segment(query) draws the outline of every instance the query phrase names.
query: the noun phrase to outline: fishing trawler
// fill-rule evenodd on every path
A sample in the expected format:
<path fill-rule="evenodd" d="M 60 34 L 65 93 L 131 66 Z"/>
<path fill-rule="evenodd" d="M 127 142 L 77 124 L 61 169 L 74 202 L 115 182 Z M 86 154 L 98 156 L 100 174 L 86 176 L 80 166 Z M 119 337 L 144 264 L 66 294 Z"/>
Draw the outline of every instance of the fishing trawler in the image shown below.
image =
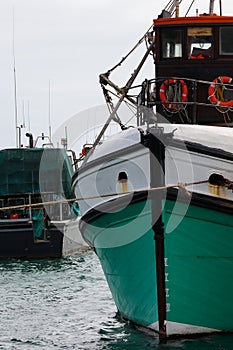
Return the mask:
<path fill-rule="evenodd" d="M 233 16 L 223 16 L 221 2 L 219 1 L 220 14 L 214 14 L 214 1 L 210 0 L 208 13 L 180 16 L 180 1 L 171 1 L 154 22 L 152 27 L 139 42 L 145 39 L 147 48 L 143 58 L 123 88 L 111 81 L 110 74 L 117 66 L 100 76 L 100 82 L 111 112 L 109 117 L 79 170 L 72 176 L 76 198 L 83 198 L 79 202 L 81 213 L 80 229 L 84 238 L 97 254 L 116 305 L 122 318 L 130 321 L 141 329 L 158 333 L 160 338 L 219 332 L 233 332 L 232 316 L 233 310 L 232 296 L 233 292 L 233 126 Z M 122 123 L 119 112 L 120 106 L 125 101 L 135 108 L 137 125 L 130 128 Z M 152 54 L 155 65 L 155 76 L 137 84 L 136 78 L 144 63 Z M 107 127 L 113 120 L 120 125 L 121 131 L 103 142 L 99 142 Z M 117 102 L 113 102 L 114 91 L 119 98 Z M 119 67 L 128 55 L 119 62 Z"/>
<path fill-rule="evenodd" d="M 66 255 L 75 253 L 87 245 L 86 244 L 77 228 L 77 223 L 79 219 L 73 210 L 76 210 L 69 201 L 74 195 L 71 189 L 71 180 L 73 172 L 72 160 L 68 152 L 63 148 L 54 148 L 50 140 L 46 143 L 47 137 L 43 135 L 44 145 L 39 148 L 34 144 L 32 134 L 28 132 L 29 142 L 29 147 L 12 148 L 0 150 L 0 258 L 59 258 Z"/>

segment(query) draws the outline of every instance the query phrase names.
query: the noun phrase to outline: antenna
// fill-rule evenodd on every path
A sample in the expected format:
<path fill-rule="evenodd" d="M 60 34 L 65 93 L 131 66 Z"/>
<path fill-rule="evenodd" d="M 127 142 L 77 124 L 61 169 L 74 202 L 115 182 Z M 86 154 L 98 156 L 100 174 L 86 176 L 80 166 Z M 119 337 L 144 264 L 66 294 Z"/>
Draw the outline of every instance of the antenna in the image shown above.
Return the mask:
<path fill-rule="evenodd" d="M 17 101 L 17 87 L 16 74 L 16 70 L 15 53 L 15 33 L 14 16 L 14 7 L 13 10 L 13 39 L 12 37 L 13 41 L 13 69 L 14 87 L 14 109 L 15 119 L 16 137 L 16 147 L 19 147 L 18 127 L 18 118 Z"/>
<path fill-rule="evenodd" d="M 27 113 L 28 125 L 28 129 L 30 133 L 31 130 L 30 120 L 29 107 L 29 99 L 27 102 Z"/>
<path fill-rule="evenodd" d="M 222 16 L 222 0 L 219 0 L 220 16 Z"/>
<path fill-rule="evenodd" d="M 209 15 L 213 15 L 214 9 L 214 1 L 216 0 L 210 0 L 209 11 Z"/>
<path fill-rule="evenodd" d="M 49 130 L 49 139 L 52 140 L 51 135 L 52 131 L 51 130 L 51 94 L 50 83 L 50 79 L 49 82 L 49 89 L 48 93 L 49 91 L 48 102 L 48 114 Z"/>
<path fill-rule="evenodd" d="M 179 0 L 176 0 L 175 3 L 175 11 L 176 17 L 179 17 Z"/>
<path fill-rule="evenodd" d="M 67 130 L 67 126 L 65 126 L 65 137 L 63 138 L 61 138 L 61 144 L 67 151 L 68 141 Z"/>
<path fill-rule="evenodd" d="M 26 125 L 25 120 L 25 112 L 24 103 L 24 99 L 22 102 L 22 111 L 23 123 L 23 127 L 24 129 Z"/>

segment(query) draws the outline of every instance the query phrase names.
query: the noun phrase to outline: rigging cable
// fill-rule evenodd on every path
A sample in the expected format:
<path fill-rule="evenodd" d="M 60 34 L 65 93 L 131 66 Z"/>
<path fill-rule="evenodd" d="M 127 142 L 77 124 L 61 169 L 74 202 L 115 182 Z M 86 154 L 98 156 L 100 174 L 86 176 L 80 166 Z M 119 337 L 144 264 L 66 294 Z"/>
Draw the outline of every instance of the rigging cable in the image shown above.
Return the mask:
<path fill-rule="evenodd" d="M 121 66 L 121 65 L 130 55 L 140 44 L 144 41 L 148 34 L 151 29 L 152 29 L 153 25 L 151 25 L 149 29 L 147 31 L 143 36 L 137 43 L 128 53 L 129 54 L 125 54 L 127 55 L 123 57 L 122 58 L 119 63 L 118 63 L 110 69 L 109 69 L 107 73 L 108 73 L 108 75 L 118 67 Z"/>
<path fill-rule="evenodd" d="M 93 145 L 93 148 L 88 152 L 87 156 L 84 160 L 84 162 L 86 162 L 92 154 L 96 147 L 99 143 L 102 137 L 109 125 L 119 108 L 125 98 L 129 98 L 127 94 L 132 85 L 140 71 L 142 67 L 150 53 L 150 52 L 153 47 L 155 42 L 155 38 L 153 38 L 153 40 L 150 45 L 140 62 L 137 68 L 136 68 L 131 76 L 122 90 L 122 93 L 118 101 L 109 117 L 105 123 L 102 129 L 96 139 Z M 106 80 L 105 76 L 101 76 L 100 79 L 102 78 L 102 84 L 107 81 Z"/>
<path fill-rule="evenodd" d="M 189 12 L 192 7 L 195 0 L 192 0 L 192 1 L 185 15 L 185 18 L 187 16 Z"/>

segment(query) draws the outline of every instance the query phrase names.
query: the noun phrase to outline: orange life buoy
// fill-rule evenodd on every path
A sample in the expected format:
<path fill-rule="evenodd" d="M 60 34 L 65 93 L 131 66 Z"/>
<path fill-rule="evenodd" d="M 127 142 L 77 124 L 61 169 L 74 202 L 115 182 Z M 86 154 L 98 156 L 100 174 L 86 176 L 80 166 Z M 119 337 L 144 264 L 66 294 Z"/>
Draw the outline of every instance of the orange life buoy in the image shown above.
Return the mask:
<path fill-rule="evenodd" d="M 233 100 L 223 101 L 217 98 L 217 88 L 221 83 L 221 86 L 224 86 L 224 83 L 229 84 L 231 84 L 232 80 L 232 78 L 227 76 L 220 76 L 216 78 L 215 78 L 209 87 L 208 92 L 209 97 L 208 98 L 211 103 L 217 106 L 222 107 L 233 107 Z"/>
<path fill-rule="evenodd" d="M 188 89 L 187 84 L 183 81 L 185 80 L 177 79 L 166 79 L 162 84 L 160 88 L 160 100 L 165 104 L 163 105 L 169 109 L 178 110 L 179 108 L 178 104 L 174 103 L 175 101 L 170 102 L 167 96 L 167 91 L 170 85 L 182 84 L 181 85 L 181 101 L 176 101 L 179 102 L 184 103 L 187 101 L 188 95 Z"/>

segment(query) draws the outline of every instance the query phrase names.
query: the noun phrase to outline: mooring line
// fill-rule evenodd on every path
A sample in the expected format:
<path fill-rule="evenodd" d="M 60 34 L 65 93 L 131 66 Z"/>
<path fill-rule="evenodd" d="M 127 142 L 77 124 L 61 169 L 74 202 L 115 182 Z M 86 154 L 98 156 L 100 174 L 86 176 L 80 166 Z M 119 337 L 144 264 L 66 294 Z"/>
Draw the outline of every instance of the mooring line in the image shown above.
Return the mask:
<path fill-rule="evenodd" d="M 89 200 L 93 199 L 109 197 L 114 196 L 120 196 L 128 194 L 133 194 L 138 193 L 155 191 L 159 190 L 163 190 L 171 188 L 177 188 L 177 187 L 183 190 L 189 195 L 189 193 L 186 188 L 187 187 L 193 185 L 203 184 L 208 182 L 208 180 L 202 180 L 200 181 L 195 182 L 183 183 L 181 182 L 174 185 L 170 185 L 153 188 L 149 188 L 138 190 L 122 192 L 123 193 L 112 193 L 93 196 L 74 198 L 68 199 L 64 199 L 53 201 L 44 202 L 28 204 L 12 206 L 4 207 L 0 207 L 0 211 L 17 209 L 26 208 L 37 208 L 39 207 L 53 204 L 66 203 L 84 200 Z"/>

